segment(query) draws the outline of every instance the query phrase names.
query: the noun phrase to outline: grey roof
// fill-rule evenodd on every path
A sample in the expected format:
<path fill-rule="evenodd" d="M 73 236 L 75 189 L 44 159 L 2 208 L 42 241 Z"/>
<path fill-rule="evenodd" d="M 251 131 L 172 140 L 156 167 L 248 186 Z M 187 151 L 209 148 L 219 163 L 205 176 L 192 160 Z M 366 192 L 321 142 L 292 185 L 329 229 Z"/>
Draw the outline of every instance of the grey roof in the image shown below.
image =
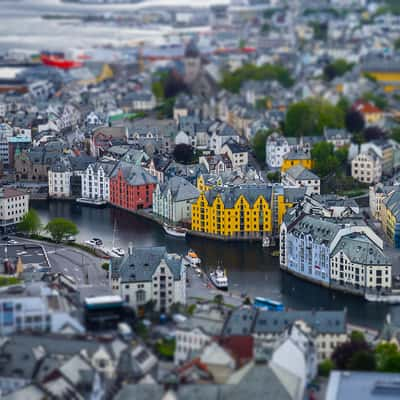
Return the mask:
<path fill-rule="evenodd" d="M 301 234 L 308 235 L 308 234 L 312 235 L 314 242 L 329 245 L 339 231 L 341 227 L 334 222 L 334 221 L 316 217 L 309 215 L 304 215 L 300 218 L 287 230 L 296 236 L 300 236 Z"/>
<path fill-rule="evenodd" d="M 146 248 L 136 248 L 133 250 L 133 254 L 128 254 L 121 258 L 112 258 L 112 273 L 113 277 L 120 278 L 122 282 L 143 282 L 150 281 L 160 263 L 164 261 L 172 273 L 175 280 L 179 280 L 181 276 L 182 262 L 181 257 L 176 254 L 168 254 L 165 247 L 150 247 Z"/>
<path fill-rule="evenodd" d="M 400 191 L 395 191 L 386 199 L 384 201 L 386 208 L 388 208 L 396 218 L 398 223 L 399 221 L 400 223 Z"/>
<path fill-rule="evenodd" d="M 121 160 L 135 165 L 141 165 L 141 163 L 146 161 L 149 160 L 149 156 L 142 150 L 131 148 L 122 156 Z"/>
<path fill-rule="evenodd" d="M 324 137 L 328 140 L 341 140 L 350 139 L 351 135 L 344 129 L 326 128 L 324 130 Z"/>
<path fill-rule="evenodd" d="M 300 188 L 294 187 L 285 187 L 284 190 L 285 202 L 294 203 L 300 202 L 304 197 L 306 193 L 306 188 L 304 187 L 298 187 Z"/>
<path fill-rule="evenodd" d="M 265 310 L 259 310 L 254 326 L 253 332 L 258 334 L 267 333 L 281 333 L 290 326 L 290 325 L 299 320 L 303 321 L 310 326 L 315 333 L 322 334 L 328 333 L 331 334 L 342 334 L 346 333 L 346 311 L 295 311 L 273 312 Z"/>
<path fill-rule="evenodd" d="M 279 375 L 267 364 L 256 364 L 252 362 L 244 367 L 236 373 L 238 377 L 237 382 L 226 384 L 187 384 L 178 386 L 174 393 L 176 400 L 242 400 L 247 398 L 252 399 L 261 399 L 292 400 L 291 396 L 285 387 L 285 382 L 288 386 L 291 384 L 290 380 L 297 380 L 292 376 L 285 376 L 282 380 L 282 371 Z M 161 385 L 149 385 L 138 384 L 134 385 L 125 385 L 115 397 L 116 400 L 145 400 L 149 399 L 156 400 L 160 400 L 164 398 L 165 391 Z"/>
<path fill-rule="evenodd" d="M 248 335 L 252 332 L 255 321 L 257 314 L 257 310 L 250 306 L 242 306 L 230 312 L 231 314 L 225 323 L 223 334 L 227 336 L 238 335 Z"/>
<path fill-rule="evenodd" d="M 156 178 L 144 170 L 141 166 L 133 165 L 130 163 L 124 161 L 120 161 L 112 172 L 111 177 L 117 176 L 119 171 L 121 170 L 124 178 L 129 184 L 133 186 L 137 186 L 157 183 Z"/>
<path fill-rule="evenodd" d="M 217 336 L 221 334 L 222 330 L 225 320 L 223 313 L 218 309 L 205 310 L 195 311 L 194 315 L 189 318 L 185 321 L 179 324 L 177 330 L 187 330 L 189 331 L 197 328 L 201 330 L 207 334 L 213 336 Z"/>
<path fill-rule="evenodd" d="M 285 171 L 286 174 L 290 175 L 293 179 L 298 180 L 319 180 L 320 178 L 315 174 L 311 171 L 299 164 L 292 167 Z"/>
<path fill-rule="evenodd" d="M 242 153 L 247 152 L 246 148 L 235 141 L 235 140 L 231 138 L 226 141 L 224 145 L 228 146 L 231 151 L 233 154 L 238 153 Z"/>
<path fill-rule="evenodd" d="M 175 176 L 170 179 L 165 183 L 160 185 L 160 190 L 163 195 L 166 195 L 170 190 L 173 201 L 176 202 L 197 199 L 200 193 L 198 189 L 188 181 L 184 178 Z"/>
<path fill-rule="evenodd" d="M 257 199 L 262 195 L 270 204 L 272 192 L 272 186 L 264 184 L 256 184 L 254 185 L 245 185 L 233 187 L 218 187 L 210 190 L 205 193 L 206 198 L 209 204 L 212 204 L 218 195 L 220 196 L 226 208 L 233 208 L 236 202 L 242 194 L 244 196 L 251 206 L 253 206 Z"/>
<path fill-rule="evenodd" d="M 390 265 L 389 261 L 381 249 L 364 234 L 356 233 L 344 236 L 339 241 L 332 254 L 333 256 L 342 251 L 350 260 L 353 263 L 365 265 Z"/>
<path fill-rule="evenodd" d="M 286 154 L 284 158 L 287 160 L 306 160 L 310 159 L 310 156 L 308 154 L 301 150 L 293 150 Z"/>
<path fill-rule="evenodd" d="M 356 399 L 369 400 L 396 400 L 400 398 L 400 385 L 399 374 L 375 372 L 339 371 L 332 371 L 330 375 L 327 391 L 327 399 L 332 400 L 352 400 Z"/>
<path fill-rule="evenodd" d="M 340 334 L 346 332 L 346 311 L 292 311 L 272 312 L 267 310 L 263 310 L 248 306 L 243 306 L 233 311 L 225 323 L 223 331 L 223 335 L 227 336 L 236 335 L 263 334 L 269 334 L 267 333 L 278 334 L 284 332 L 289 326 L 300 319 L 309 325 L 315 333 L 331 333 Z"/>
<path fill-rule="evenodd" d="M 329 208 L 332 207 L 342 207 L 357 208 L 359 207 L 355 200 L 354 199 L 334 194 L 326 194 L 322 195 L 314 194 L 310 197 L 315 200 L 327 207 Z"/>
<path fill-rule="evenodd" d="M 96 172 L 101 168 L 102 168 L 106 176 L 110 176 L 116 165 L 116 162 L 112 161 L 97 161 L 96 163 L 92 164 L 91 165 L 92 168 L 94 172 Z"/>

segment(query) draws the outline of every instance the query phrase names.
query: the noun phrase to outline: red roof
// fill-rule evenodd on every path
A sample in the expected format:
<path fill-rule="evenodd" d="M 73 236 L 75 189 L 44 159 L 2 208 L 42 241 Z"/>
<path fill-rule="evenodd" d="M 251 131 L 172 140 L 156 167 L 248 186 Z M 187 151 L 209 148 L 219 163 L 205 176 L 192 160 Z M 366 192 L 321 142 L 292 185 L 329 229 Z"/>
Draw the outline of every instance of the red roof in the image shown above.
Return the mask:
<path fill-rule="evenodd" d="M 223 337 L 219 339 L 219 344 L 231 353 L 234 358 L 235 358 L 239 365 L 242 365 L 253 358 L 253 353 L 254 341 L 252 336 L 246 336 L 232 335 L 234 336 Z"/>
<path fill-rule="evenodd" d="M 357 110 L 363 114 L 369 114 L 380 113 L 383 111 L 377 107 L 372 103 L 364 100 L 358 100 L 353 104 L 352 108 L 353 110 Z"/>

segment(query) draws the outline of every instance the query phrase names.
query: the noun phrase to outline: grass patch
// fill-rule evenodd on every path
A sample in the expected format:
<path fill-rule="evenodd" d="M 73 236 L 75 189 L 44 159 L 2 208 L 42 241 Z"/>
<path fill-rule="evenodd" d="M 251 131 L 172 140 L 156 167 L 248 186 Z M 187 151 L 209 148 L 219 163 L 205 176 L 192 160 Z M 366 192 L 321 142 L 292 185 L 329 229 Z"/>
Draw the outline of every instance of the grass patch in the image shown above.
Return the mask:
<path fill-rule="evenodd" d="M 174 339 L 166 340 L 168 339 L 162 339 L 164 340 L 159 340 L 156 344 L 155 349 L 159 356 L 160 356 L 167 359 L 173 359 L 175 351 L 176 344 Z"/>
<path fill-rule="evenodd" d="M 14 285 L 18 284 L 22 282 L 21 280 L 15 277 L 10 277 L 0 276 L 0 287 L 1 287 L 7 286 Z"/>

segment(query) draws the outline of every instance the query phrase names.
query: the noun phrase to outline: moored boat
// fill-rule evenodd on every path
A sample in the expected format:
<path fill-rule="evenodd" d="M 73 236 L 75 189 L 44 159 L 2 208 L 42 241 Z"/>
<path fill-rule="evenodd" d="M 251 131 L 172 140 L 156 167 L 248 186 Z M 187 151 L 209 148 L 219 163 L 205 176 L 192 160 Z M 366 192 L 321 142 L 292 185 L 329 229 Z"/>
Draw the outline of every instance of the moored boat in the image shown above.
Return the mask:
<path fill-rule="evenodd" d="M 222 290 L 228 290 L 228 279 L 226 273 L 221 267 L 217 267 L 217 269 L 209 273 L 209 278 L 212 283 L 217 289 Z"/>
<path fill-rule="evenodd" d="M 186 259 L 190 262 L 191 266 L 196 266 L 200 264 L 201 262 L 201 260 L 193 250 L 189 250 L 188 255 L 187 253 Z"/>
<path fill-rule="evenodd" d="M 173 227 L 166 224 L 163 224 L 163 228 L 166 233 L 174 237 L 185 238 L 187 231 L 185 228 Z"/>
<path fill-rule="evenodd" d="M 107 201 L 106 200 L 96 199 L 81 198 L 77 198 L 76 201 L 78 203 L 84 205 L 95 207 L 103 207 L 107 205 Z"/>

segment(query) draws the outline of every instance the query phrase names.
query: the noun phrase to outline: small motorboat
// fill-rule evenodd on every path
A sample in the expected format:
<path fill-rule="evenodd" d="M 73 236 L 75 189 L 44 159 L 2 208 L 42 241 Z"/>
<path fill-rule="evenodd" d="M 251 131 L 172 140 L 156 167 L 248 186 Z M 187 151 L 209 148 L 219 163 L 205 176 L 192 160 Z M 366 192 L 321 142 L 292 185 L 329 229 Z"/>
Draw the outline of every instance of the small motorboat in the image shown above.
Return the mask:
<path fill-rule="evenodd" d="M 220 290 L 228 290 L 228 279 L 226 273 L 221 267 L 216 267 L 218 268 L 214 271 L 210 272 L 209 275 L 210 280 L 215 287 Z"/>
<path fill-rule="evenodd" d="M 186 257 L 189 261 L 192 266 L 196 266 L 200 264 L 201 262 L 201 260 L 193 250 L 189 250 L 189 251 Z"/>
<path fill-rule="evenodd" d="M 177 227 L 173 227 L 166 224 L 163 224 L 163 228 L 165 232 L 169 235 L 174 237 L 185 238 L 187 231 L 186 229 Z"/>
<path fill-rule="evenodd" d="M 93 238 L 84 242 L 90 246 L 95 247 L 102 247 L 103 245 L 103 241 L 101 239 L 97 238 Z"/>
<path fill-rule="evenodd" d="M 119 247 L 113 247 L 111 250 L 111 255 L 114 257 L 123 257 L 125 254 L 125 250 Z"/>

